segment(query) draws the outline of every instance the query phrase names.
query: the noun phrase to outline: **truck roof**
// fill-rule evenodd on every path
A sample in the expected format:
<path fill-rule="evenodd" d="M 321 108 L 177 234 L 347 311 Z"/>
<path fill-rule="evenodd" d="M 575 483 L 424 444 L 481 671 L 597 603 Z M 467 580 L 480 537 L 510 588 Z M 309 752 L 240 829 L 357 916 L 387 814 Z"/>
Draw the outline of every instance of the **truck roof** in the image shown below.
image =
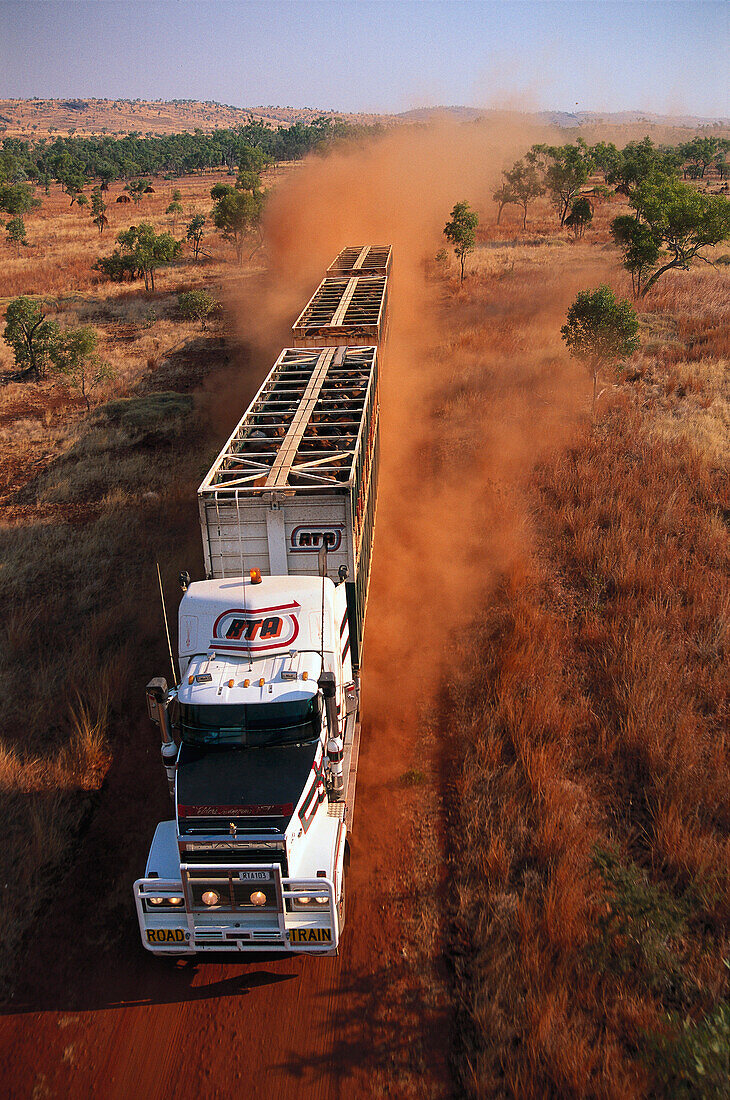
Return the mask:
<path fill-rule="evenodd" d="M 364 447 L 364 425 L 373 419 L 373 410 L 377 403 L 377 348 L 359 347 L 285 348 L 197 491 L 200 497 L 222 500 L 241 494 L 252 495 L 281 490 L 310 492 L 349 487 L 356 477 L 357 464 Z"/>
<path fill-rule="evenodd" d="M 260 583 L 254 584 L 247 578 L 199 581 L 191 584 L 179 605 L 179 650 L 181 658 L 215 653 L 216 672 L 215 685 L 228 678 L 229 667 L 252 658 L 266 657 L 272 660 L 304 651 L 318 653 L 321 647 L 322 599 L 325 595 L 325 650 L 333 650 L 336 641 L 331 636 L 334 609 L 335 587 L 332 581 L 315 576 L 262 576 Z M 315 668 L 296 659 L 292 667 L 312 674 Z M 282 664 L 268 670 L 267 681 L 280 677 Z M 316 665 L 317 676 L 321 666 Z"/>

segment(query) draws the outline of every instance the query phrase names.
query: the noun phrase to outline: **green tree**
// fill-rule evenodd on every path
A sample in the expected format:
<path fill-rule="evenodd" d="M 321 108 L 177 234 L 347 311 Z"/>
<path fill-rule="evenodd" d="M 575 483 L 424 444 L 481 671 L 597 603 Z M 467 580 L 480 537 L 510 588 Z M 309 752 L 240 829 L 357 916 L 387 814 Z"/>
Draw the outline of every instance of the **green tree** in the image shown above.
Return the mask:
<path fill-rule="evenodd" d="M 460 285 L 463 284 L 466 255 L 474 249 L 476 240 L 476 230 L 479 221 L 477 213 L 470 209 L 468 202 L 462 201 L 456 203 L 451 212 L 451 221 L 446 224 L 443 231 L 445 237 L 453 246 L 455 254 L 460 262 Z"/>
<path fill-rule="evenodd" d="M 714 166 L 720 179 L 724 180 L 730 177 L 730 163 L 725 158 L 724 154 L 721 154 L 715 162 Z"/>
<path fill-rule="evenodd" d="M 77 198 L 77 204 L 79 208 L 85 208 L 89 205 L 89 201 L 88 197 L 84 194 L 80 194 Z"/>
<path fill-rule="evenodd" d="M 201 249 L 205 223 L 206 219 L 204 215 L 200 214 L 195 214 L 187 226 L 186 231 L 186 239 L 191 246 L 194 258 L 197 260 Z"/>
<path fill-rule="evenodd" d="M 41 200 L 35 197 L 34 190 L 28 183 L 16 183 L 5 186 L 0 186 L 0 209 L 14 217 L 22 217 L 33 209 L 41 206 Z"/>
<path fill-rule="evenodd" d="M 183 207 L 181 202 L 182 196 L 181 192 L 178 188 L 173 191 L 172 199 L 170 203 L 167 207 L 165 213 L 172 215 L 172 231 L 174 235 L 176 232 L 177 217 L 183 213 Z"/>
<path fill-rule="evenodd" d="M 93 189 L 91 196 L 91 205 L 92 221 L 98 228 L 101 235 L 104 229 L 108 226 L 108 219 L 105 214 L 107 207 L 101 188 L 98 186 Z"/>
<path fill-rule="evenodd" d="M 239 172 L 252 172 L 259 176 L 272 160 L 260 146 L 253 146 L 249 144 L 243 144 L 238 151 L 238 166 Z"/>
<path fill-rule="evenodd" d="M 6 232 L 9 243 L 15 244 L 16 258 L 20 253 L 20 247 L 27 244 L 27 235 L 24 220 L 21 216 L 17 216 L 6 222 Z"/>
<path fill-rule="evenodd" d="M 560 146 L 537 145 L 532 147 L 532 153 L 543 165 L 545 187 L 560 217 L 560 225 L 563 226 L 568 215 L 573 201 L 587 181 L 593 162 L 587 145 L 583 139 L 578 139 L 577 143 Z"/>
<path fill-rule="evenodd" d="M 258 234 L 258 243 L 251 253 L 249 258 L 256 252 L 263 242 L 261 234 L 261 222 L 265 198 L 264 194 L 226 188 L 226 193 L 221 194 L 213 211 L 213 222 L 224 238 L 232 242 L 236 252 L 238 263 L 242 263 L 243 250 L 246 239 L 253 234 Z M 215 197 L 214 192 L 220 193 L 220 185 L 216 185 L 211 191 L 211 195 Z"/>
<path fill-rule="evenodd" d="M 659 176 L 645 181 L 636 188 L 629 201 L 636 211 L 636 220 L 647 228 L 658 249 L 664 253 L 658 266 L 645 277 L 637 292 L 643 297 L 663 274 L 675 268 L 687 269 L 696 258 L 710 262 L 700 251 L 730 238 L 730 201 L 723 196 L 702 194 L 692 187 L 673 177 Z M 624 263 L 630 271 L 630 258 L 620 237 L 625 227 L 620 223 L 614 236 L 624 248 Z"/>
<path fill-rule="evenodd" d="M 27 296 L 20 296 L 10 302 L 7 308 L 4 341 L 13 349 L 16 365 L 24 376 L 33 377 L 36 381 L 44 374 L 52 354 L 60 338 L 60 330 L 56 321 L 47 319 L 42 304 Z"/>
<path fill-rule="evenodd" d="M 592 291 L 583 291 L 579 293 L 567 313 L 566 323 L 561 330 L 561 334 L 572 356 L 585 363 L 593 378 L 593 395 L 592 408 L 595 409 L 598 374 L 602 369 L 634 353 L 639 347 L 638 320 L 634 309 L 628 301 L 616 299 L 612 290 L 605 284 Z"/>
<path fill-rule="evenodd" d="M 706 168 L 717 158 L 720 148 L 718 137 L 702 137 L 698 136 L 679 146 L 679 151 L 688 165 L 696 168 L 696 176 L 703 179 Z"/>
<path fill-rule="evenodd" d="M 98 335 L 90 325 L 63 331 L 51 352 L 51 357 L 55 370 L 62 375 L 66 383 L 70 388 L 78 390 L 89 411 L 91 406 L 90 399 L 92 394 L 106 381 L 114 377 L 114 371 L 110 364 L 101 360 L 97 353 Z"/>
<path fill-rule="evenodd" d="M 651 178 L 676 174 L 681 163 L 682 158 L 676 149 L 655 146 L 648 136 L 641 141 L 628 143 L 620 152 L 617 158 L 606 170 L 606 183 L 616 187 L 617 191 L 629 197 L 637 186 Z"/>
<path fill-rule="evenodd" d="M 219 200 L 227 195 L 231 194 L 236 190 L 230 184 L 226 184 L 221 181 L 215 184 L 214 184 L 210 191 L 211 198 L 217 202 Z"/>
<path fill-rule="evenodd" d="M 157 234 L 151 224 L 144 222 L 118 234 L 116 239 L 120 247 L 111 256 L 98 262 L 97 268 L 114 280 L 122 281 L 125 275 L 132 273 L 138 277 L 144 277 L 145 289 L 155 290 L 155 271 L 172 261 L 180 255 L 182 246 L 170 233 Z"/>
<path fill-rule="evenodd" d="M 573 230 L 576 239 L 584 237 L 585 228 L 593 221 L 593 209 L 588 198 L 581 197 L 574 200 L 571 207 L 570 213 L 565 221 L 565 225 L 569 227 Z"/>
<path fill-rule="evenodd" d="M 207 320 L 219 307 L 218 301 L 204 290 L 192 290 L 178 294 L 178 303 L 181 314 L 186 319 L 200 321 L 202 330 L 205 330 Z"/>
<path fill-rule="evenodd" d="M 126 185 L 124 189 L 126 191 L 130 194 L 135 204 L 139 203 L 146 192 L 147 188 L 151 186 L 150 180 L 146 179 L 138 179 Z"/>
<path fill-rule="evenodd" d="M 493 200 L 498 206 L 497 226 L 501 221 L 501 217 L 504 207 L 508 205 L 516 204 L 517 200 L 511 187 L 508 182 L 503 182 L 495 191 L 492 196 Z"/>
<path fill-rule="evenodd" d="M 634 216 L 622 215 L 612 221 L 611 232 L 615 242 L 622 249 L 624 266 L 631 273 L 633 297 L 638 297 L 649 274 L 657 263 L 660 253 L 660 243 L 649 226 L 639 221 Z"/>
<path fill-rule="evenodd" d="M 524 160 L 517 160 L 511 169 L 503 171 L 504 182 L 493 195 L 493 199 L 499 205 L 497 223 L 499 224 L 504 206 L 512 204 L 519 205 L 523 211 L 523 229 L 526 228 L 528 206 L 531 201 L 544 193 L 545 187 L 534 158 L 528 157 Z"/>
<path fill-rule="evenodd" d="M 71 207 L 76 202 L 83 191 L 86 181 L 83 171 L 79 167 L 72 166 L 67 168 L 63 175 L 59 177 L 63 190 L 70 198 Z"/>

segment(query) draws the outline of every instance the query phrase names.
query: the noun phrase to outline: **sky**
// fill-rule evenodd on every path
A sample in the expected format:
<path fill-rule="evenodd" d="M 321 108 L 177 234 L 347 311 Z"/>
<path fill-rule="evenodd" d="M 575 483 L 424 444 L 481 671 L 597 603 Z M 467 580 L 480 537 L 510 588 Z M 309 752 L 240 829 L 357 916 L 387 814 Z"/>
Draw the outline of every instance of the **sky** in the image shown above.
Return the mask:
<path fill-rule="evenodd" d="M 720 118 L 730 116 L 730 2 L 723 0 L 579 0 L 270 0 L 0 0 L 0 98 L 51 97 L 212 100 L 237 106 L 290 106 L 354 112 L 395 113 L 423 106 L 453 105 L 604 112 L 630 110 Z"/>

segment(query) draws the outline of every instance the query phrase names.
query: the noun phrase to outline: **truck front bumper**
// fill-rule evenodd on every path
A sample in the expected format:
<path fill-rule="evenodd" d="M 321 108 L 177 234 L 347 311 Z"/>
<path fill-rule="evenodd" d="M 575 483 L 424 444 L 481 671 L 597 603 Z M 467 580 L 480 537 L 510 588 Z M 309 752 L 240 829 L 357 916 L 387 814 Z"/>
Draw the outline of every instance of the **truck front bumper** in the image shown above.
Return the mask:
<path fill-rule="evenodd" d="M 339 939 L 339 924 L 334 884 L 330 879 L 296 880 L 282 878 L 278 864 L 269 866 L 277 904 L 259 912 L 250 905 L 236 907 L 237 895 L 232 888 L 246 875 L 263 870 L 261 866 L 194 866 L 195 881 L 193 886 L 184 864 L 181 868 L 181 881 L 165 881 L 155 878 L 138 879 L 133 886 L 142 943 L 146 950 L 158 955 L 190 955 L 202 952 L 286 952 L 325 955 L 337 954 Z M 201 907 L 200 889 L 207 884 L 201 881 L 207 871 L 221 894 L 221 876 L 231 884 L 227 906 Z M 312 900 L 304 907 L 300 898 L 327 898 L 322 903 Z M 180 900 L 180 904 L 173 906 L 172 899 Z"/>

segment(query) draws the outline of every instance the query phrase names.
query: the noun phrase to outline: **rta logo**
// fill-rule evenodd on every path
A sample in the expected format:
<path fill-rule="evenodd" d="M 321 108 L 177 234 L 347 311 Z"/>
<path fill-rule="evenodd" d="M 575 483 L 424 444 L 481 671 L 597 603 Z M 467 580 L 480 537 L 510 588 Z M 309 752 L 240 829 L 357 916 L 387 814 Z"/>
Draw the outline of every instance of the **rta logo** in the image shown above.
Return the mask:
<path fill-rule="evenodd" d="M 232 618 L 225 635 L 227 640 L 233 639 L 237 641 L 244 637 L 246 641 L 255 640 L 257 636 L 262 640 L 270 638 L 278 638 L 282 633 L 283 621 L 278 615 L 265 618 Z"/>
<path fill-rule="evenodd" d="M 292 552 L 299 553 L 318 553 L 322 546 L 326 545 L 328 552 L 335 552 L 341 547 L 344 524 L 333 524 L 331 525 L 315 525 L 299 526 L 293 529 L 291 536 L 291 542 Z"/>
<path fill-rule="evenodd" d="M 299 634 L 298 614 L 300 607 L 299 603 L 293 602 L 289 604 L 259 609 L 230 609 L 222 613 L 215 621 L 211 643 L 211 647 L 219 651 L 242 652 L 258 652 L 289 647 Z"/>

